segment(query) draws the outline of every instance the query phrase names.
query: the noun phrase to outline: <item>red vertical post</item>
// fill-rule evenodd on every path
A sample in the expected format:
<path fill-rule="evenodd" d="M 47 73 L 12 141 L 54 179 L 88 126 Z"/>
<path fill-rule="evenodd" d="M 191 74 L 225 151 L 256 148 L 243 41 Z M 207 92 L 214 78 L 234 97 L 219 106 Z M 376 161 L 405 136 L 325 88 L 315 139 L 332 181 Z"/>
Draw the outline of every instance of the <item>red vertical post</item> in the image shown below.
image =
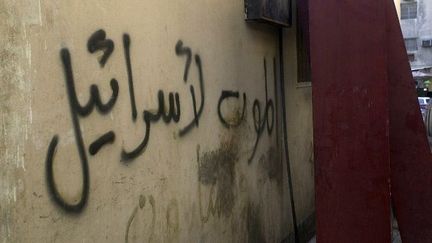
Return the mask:
<path fill-rule="evenodd" d="M 316 185 L 317 237 L 318 243 L 343 243 L 348 242 L 387 243 L 391 241 L 390 206 L 389 113 L 389 86 L 387 74 L 387 61 L 386 2 L 392 1 L 376 0 L 346 1 L 335 0 L 309 0 L 311 60 L 313 87 L 313 101 Z"/>

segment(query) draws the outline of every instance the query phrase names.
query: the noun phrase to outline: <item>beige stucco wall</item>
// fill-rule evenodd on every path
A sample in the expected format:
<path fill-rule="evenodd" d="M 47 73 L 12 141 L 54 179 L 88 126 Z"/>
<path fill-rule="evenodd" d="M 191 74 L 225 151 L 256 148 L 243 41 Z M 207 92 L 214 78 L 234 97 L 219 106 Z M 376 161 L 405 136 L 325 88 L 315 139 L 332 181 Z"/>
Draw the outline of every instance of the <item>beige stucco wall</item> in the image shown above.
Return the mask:
<path fill-rule="evenodd" d="M 396 6 L 397 13 L 400 19 L 400 8 L 401 0 L 394 0 L 395 8 Z"/>
<path fill-rule="evenodd" d="M 300 233 L 304 234 L 303 230 L 309 230 L 306 228 L 314 225 L 315 207 L 314 180 L 313 134 L 312 111 L 312 82 L 308 82 L 302 83 L 297 81 L 297 65 L 296 32 L 296 17 L 293 17 L 294 23 L 292 28 L 285 30 L 284 35 L 285 77 L 286 86 L 285 88 L 286 96 L 287 120 L 288 129 L 289 151 L 290 160 L 292 171 L 292 177 L 295 203 Z M 293 6 L 295 9 L 295 1 Z"/>
<path fill-rule="evenodd" d="M 0 84 L 0 135 L 0 242 L 236 242 L 257 241 L 278 242 L 290 235 L 292 228 L 286 168 L 281 158 L 281 122 L 269 133 L 265 123 L 273 120 L 270 108 L 265 118 L 266 105 L 275 100 L 273 60 L 278 54 L 277 29 L 266 25 L 247 24 L 243 19 L 243 1 L 211 0 L 193 2 L 185 0 L 65 1 L 3 0 L 0 4 L 0 15 L 3 20 L 0 24 Z M 295 197 L 299 221 L 303 220 L 313 212 L 313 189 L 311 153 L 311 88 L 297 88 L 295 72 L 295 42 L 293 29 L 286 32 L 286 74 L 290 157 L 292 165 Z M 117 79 L 118 96 L 105 114 L 97 110 L 81 115 L 71 111 L 65 75 L 65 64 L 60 55 L 62 48 L 67 48 L 70 54 L 77 97 L 82 106 L 88 102 L 92 83 L 98 86 L 103 104 L 112 96 L 110 80 Z M 80 202 L 84 178 L 72 121 L 73 113 L 77 116 L 83 141 L 89 176 L 88 198 L 83 208 L 73 212 L 56 203 L 48 184 L 47 159 L 49 145 L 57 134 L 58 142 L 53 154 L 53 177 L 61 198 L 69 204 Z M 158 90 L 165 94 L 165 110 L 169 109 L 168 96 L 170 92 L 178 93 L 181 112 L 179 122 L 158 120 L 151 123 L 148 142 L 140 155 L 129 161 L 121 161 L 121 150 L 131 151 L 141 143 L 146 133 L 143 111 L 158 113 Z M 103 68 L 98 61 L 103 52 L 91 53 L 86 49 L 90 35 L 101 29 L 105 30 L 106 38 L 113 40 L 114 49 Z M 123 39 L 124 33 L 130 36 L 130 54 L 137 113 L 137 120 L 133 120 Z M 218 115 L 218 103 L 223 90 L 239 92 L 239 99 L 232 98 L 222 101 L 221 112 L 229 123 L 240 123 L 239 127 L 225 128 Z M 182 137 L 178 132 L 194 120 L 191 85 L 194 89 L 198 114 L 204 90 L 204 103 L 198 125 L 192 123 L 192 129 Z M 89 145 L 110 130 L 116 135 L 114 141 L 104 146 L 94 155 L 89 154 Z M 175 53 L 180 41 L 192 51 L 187 81 L 183 80 L 187 56 Z M 261 132 L 257 133 L 254 127 L 253 105 L 256 101 L 260 103 L 261 111 Z M 267 64 L 268 98 L 266 103 L 264 60 Z M 243 93 L 246 97 L 245 117 L 241 119 Z M 255 154 L 253 148 L 259 135 Z M 203 85 L 200 89 L 200 71 Z"/>

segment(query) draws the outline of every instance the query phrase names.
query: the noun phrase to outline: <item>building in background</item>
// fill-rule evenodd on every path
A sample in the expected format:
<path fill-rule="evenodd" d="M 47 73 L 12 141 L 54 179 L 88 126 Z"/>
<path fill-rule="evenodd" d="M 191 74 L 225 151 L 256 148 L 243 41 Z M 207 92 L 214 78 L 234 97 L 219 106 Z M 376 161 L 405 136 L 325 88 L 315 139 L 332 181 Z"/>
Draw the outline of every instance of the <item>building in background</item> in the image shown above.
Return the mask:
<path fill-rule="evenodd" d="M 415 80 L 418 88 L 422 90 L 428 90 L 428 81 L 425 85 L 425 81 L 431 79 L 432 75 L 431 73 L 432 61 L 432 1 L 424 0 L 395 0 L 396 9 L 397 7 L 406 48 L 411 68 Z"/>

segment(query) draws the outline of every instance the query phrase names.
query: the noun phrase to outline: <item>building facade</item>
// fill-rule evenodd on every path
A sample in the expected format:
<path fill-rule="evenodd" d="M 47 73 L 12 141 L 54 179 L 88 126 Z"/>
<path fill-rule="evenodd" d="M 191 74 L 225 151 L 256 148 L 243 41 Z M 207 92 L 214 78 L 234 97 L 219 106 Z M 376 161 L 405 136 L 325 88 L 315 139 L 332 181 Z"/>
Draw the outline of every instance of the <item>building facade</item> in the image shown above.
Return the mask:
<path fill-rule="evenodd" d="M 284 29 L 283 38 L 279 38 L 279 29 L 271 25 L 245 22 L 244 0 L 166 1 L 153 0 L 145 1 L 53 1 L 5 0 L 0 3 L 0 16 L 5 20 L 0 23 L 0 85 L 0 214 L 0 242 L 279 242 L 292 239 L 296 224 L 302 237 L 314 225 L 314 164 L 312 136 L 312 102 L 311 85 L 299 84 L 297 73 L 296 17 L 292 27 Z M 285 108 L 292 186 L 290 190 L 284 146 L 283 108 Z M 286 103 L 281 102 L 281 77 L 285 78 Z M 291 208 L 295 203 L 296 223 Z M 285 62 L 279 60 L 283 54 Z"/>
<path fill-rule="evenodd" d="M 414 70 L 430 69 L 432 66 L 432 2 L 427 0 L 397 0 L 395 3 L 398 10 L 402 30 L 408 55 L 410 61 L 411 69 Z"/>

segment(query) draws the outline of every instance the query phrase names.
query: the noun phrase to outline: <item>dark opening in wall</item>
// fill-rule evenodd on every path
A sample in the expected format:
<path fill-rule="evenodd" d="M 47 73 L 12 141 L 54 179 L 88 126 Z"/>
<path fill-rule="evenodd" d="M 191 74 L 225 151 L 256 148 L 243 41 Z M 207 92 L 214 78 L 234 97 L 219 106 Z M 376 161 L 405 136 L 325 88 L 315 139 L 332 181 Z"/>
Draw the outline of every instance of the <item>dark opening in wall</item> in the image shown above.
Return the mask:
<path fill-rule="evenodd" d="M 411 62 L 415 61 L 415 54 L 408 54 L 408 58 L 410 62 Z"/>
<path fill-rule="evenodd" d="M 422 47 L 427 48 L 431 48 L 432 46 L 432 39 L 428 39 L 426 40 L 422 40 Z"/>
<path fill-rule="evenodd" d="M 298 83 L 311 82 L 311 76 L 310 53 L 310 48 L 309 25 L 309 15 L 308 11 L 309 5 L 309 0 L 298 0 L 296 7 L 297 19 L 296 17 L 297 23 L 297 59 L 298 67 L 297 65 L 298 79 Z"/>
<path fill-rule="evenodd" d="M 278 26 L 287 27 L 291 26 L 292 19 L 291 12 L 291 0 L 245 0 L 245 13 L 246 21 L 254 21 L 270 23 Z"/>

